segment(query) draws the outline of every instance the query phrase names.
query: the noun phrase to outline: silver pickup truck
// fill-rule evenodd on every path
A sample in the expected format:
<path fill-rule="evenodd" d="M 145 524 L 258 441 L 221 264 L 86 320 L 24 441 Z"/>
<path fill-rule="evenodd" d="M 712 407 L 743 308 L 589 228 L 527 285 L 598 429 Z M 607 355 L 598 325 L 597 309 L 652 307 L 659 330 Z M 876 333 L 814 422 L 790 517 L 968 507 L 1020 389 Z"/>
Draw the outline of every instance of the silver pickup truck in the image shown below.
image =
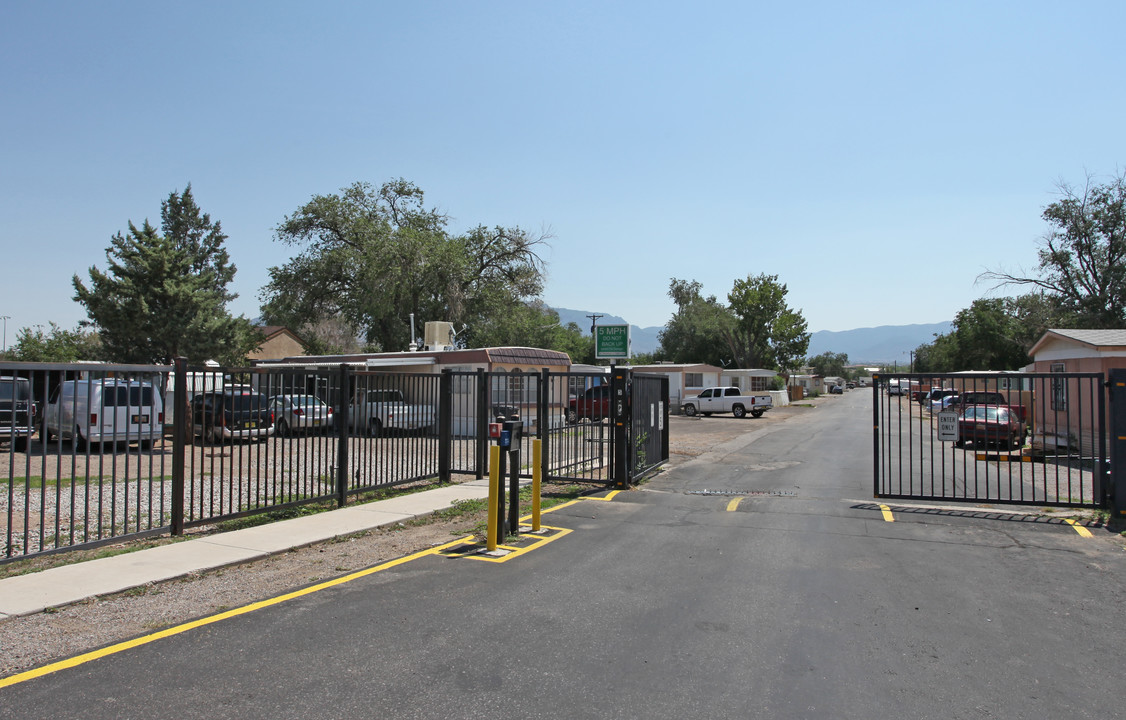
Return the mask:
<path fill-rule="evenodd" d="M 683 414 L 690 417 L 699 414 L 706 416 L 716 413 L 730 413 L 739 418 L 743 417 L 748 413 L 757 418 L 774 405 L 771 395 L 767 393 L 748 395 L 743 395 L 738 387 L 714 387 L 706 389 L 697 396 L 686 400 L 682 405 Z"/>

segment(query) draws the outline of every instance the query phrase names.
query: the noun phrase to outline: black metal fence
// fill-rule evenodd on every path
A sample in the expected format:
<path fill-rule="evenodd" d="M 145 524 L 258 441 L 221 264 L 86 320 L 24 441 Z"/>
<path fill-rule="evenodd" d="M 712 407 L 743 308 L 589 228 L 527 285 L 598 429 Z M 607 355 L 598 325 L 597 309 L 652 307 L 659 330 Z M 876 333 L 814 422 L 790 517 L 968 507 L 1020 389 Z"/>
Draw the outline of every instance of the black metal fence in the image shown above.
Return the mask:
<path fill-rule="evenodd" d="M 1109 499 L 1107 476 L 1107 437 L 1108 419 L 1105 378 L 1098 373 L 958 373 L 954 374 L 890 374 L 878 376 L 873 387 L 874 459 L 874 492 L 876 497 L 1074 507 L 1106 507 Z"/>
<path fill-rule="evenodd" d="M 418 481 L 448 482 L 460 474 L 481 478 L 488 474 L 488 425 L 499 417 L 519 416 L 525 426 L 522 475 L 531 476 L 532 439 L 542 440 L 542 471 L 545 479 L 621 484 L 668 460 L 668 385 L 659 378 L 637 376 L 632 385 L 632 435 L 625 436 L 634 460 L 622 477 L 615 477 L 613 459 L 618 438 L 610 421 L 603 391 L 608 375 L 540 372 L 444 372 L 440 374 L 377 372 L 348 365 L 233 368 L 174 366 L 0 363 L 0 401 L 7 389 L 16 401 L 6 429 L 0 424 L 0 513 L 4 521 L 1 561 L 150 534 L 180 534 L 187 528 L 310 503 L 331 502 L 342 505 L 361 493 Z"/>

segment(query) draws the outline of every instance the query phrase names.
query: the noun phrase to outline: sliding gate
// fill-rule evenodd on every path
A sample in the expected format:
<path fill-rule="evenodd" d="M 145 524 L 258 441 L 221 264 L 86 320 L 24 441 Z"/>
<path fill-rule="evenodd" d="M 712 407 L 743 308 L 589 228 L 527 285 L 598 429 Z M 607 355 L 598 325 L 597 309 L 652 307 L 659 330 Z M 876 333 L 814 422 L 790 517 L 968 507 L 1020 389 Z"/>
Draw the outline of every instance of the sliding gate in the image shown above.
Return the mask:
<path fill-rule="evenodd" d="M 881 498 L 1099 508 L 1108 505 L 1107 446 L 1108 410 L 1104 377 L 1096 373 L 1035 373 L 884 374 L 873 378 L 874 495 Z"/>

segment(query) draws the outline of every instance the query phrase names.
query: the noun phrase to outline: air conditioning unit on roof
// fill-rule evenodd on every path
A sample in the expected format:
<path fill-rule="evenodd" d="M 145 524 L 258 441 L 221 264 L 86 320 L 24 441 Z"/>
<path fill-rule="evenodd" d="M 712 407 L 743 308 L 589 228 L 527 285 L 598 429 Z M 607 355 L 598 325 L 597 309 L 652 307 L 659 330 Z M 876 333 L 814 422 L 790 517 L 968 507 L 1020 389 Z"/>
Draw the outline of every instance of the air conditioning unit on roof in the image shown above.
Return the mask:
<path fill-rule="evenodd" d="M 450 349 L 454 346 L 454 333 L 453 324 L 449 322 L 443 322 L 433 321 L 425 323 L 424 338 L 424 343 L 427 349 L 440 351 Z"/>

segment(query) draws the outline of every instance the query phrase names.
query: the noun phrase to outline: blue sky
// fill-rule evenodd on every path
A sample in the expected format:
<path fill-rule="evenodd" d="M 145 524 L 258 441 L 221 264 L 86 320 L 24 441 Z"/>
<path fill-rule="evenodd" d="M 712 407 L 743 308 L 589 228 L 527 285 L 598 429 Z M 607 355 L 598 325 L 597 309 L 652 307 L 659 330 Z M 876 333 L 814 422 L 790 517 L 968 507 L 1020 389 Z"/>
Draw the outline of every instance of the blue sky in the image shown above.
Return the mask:
<path fill-rule="evenodd" d="M 1056 183 L 1108 177 L 1126 164 L 1126 54 L 1120 49 L 1126 2 L 768 3 L 568 2 L 45 2 L 0 4 L 0 230 L 6 267 L 0 295 L 10 345 L 18 328 L 54 322 L 71 329 L 86 313 L 72 299 L 71 276 L 106 265 L 105 248 L 128 221 L 159 220 L 160 201 L 190 182 L 200 207 L 222 223 L 237 271 L 233 312 L 254 318 L 270 266 L 283 264 L 292 250 L 274 240 L 273 227 L 312 197 L 361 181 L 411 180 L 459 231 L 478 224 L 511 225 L 552 233 L 545 301 L 555 306 L 609 313 L 641 326 L 663 325 L 676 309 L 666 294 L 670 277 L 701 281 L 705 292 L 724 299 L 736 278 L 776 273 L 814 331 L 942 321 L 991 291 L 976 279 L 984 269 L 1034 269 L 1044 207 L 1057 198 Z"/>

